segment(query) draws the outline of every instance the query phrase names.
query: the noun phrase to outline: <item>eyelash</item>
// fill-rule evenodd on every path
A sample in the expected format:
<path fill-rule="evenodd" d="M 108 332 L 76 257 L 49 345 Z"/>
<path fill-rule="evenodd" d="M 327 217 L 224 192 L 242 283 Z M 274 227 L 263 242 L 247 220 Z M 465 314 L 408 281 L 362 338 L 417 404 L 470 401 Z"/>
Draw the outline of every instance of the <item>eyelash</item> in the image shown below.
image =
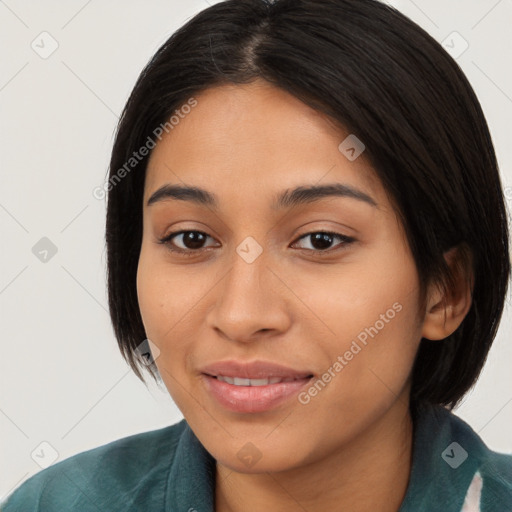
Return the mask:
<path fill-rule="evenodd" d="M 338 238 L 343 242 L 337 247 L 338 248 L 321 250 L 309 249 L 298 249 L 302 251 L 312 252 L 321 257 L 325 255 L 329 255 L 340 250 L 346 249 L 347 246 L 356 241 L 353 237 L 346 236 L 339 233 L 328 231 L 319 230 L 303 234 L 293 242 L 294 244 L 303 239 L 315 234 L 323 234 Z M 188 257 L 194 256 L 208 248 L 190 249 L 184 249 L 173 247 L 171 244 L 171 240 L 176 236 L 187 233 L 198 233 L 210 238 L 212 238 L 208 234 L 198 230 L 183 230 L 179 231 L 173 232 L 163 238 L 159 239 L 158 243 L 165 245 L 169 251 Z"/>

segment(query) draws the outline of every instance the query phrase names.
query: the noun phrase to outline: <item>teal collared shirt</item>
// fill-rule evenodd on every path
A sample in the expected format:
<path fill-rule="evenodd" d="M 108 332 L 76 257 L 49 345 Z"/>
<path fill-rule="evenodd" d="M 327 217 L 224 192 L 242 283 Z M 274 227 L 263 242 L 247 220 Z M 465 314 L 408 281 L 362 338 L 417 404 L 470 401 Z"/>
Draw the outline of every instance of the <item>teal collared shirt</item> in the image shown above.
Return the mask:
<path fill-rule="evenodd" d="M 183 420 L 175 425 L 127 437 L 75 455 L 44 469 L 27 480 L 8 496 L 0 506 L 1 512 L 141 512 L 214 512 L 215 461 L 198 440 L 184 419 Z M 446 409 L 438 406 L 425 406 L 414 413 L 413 463 L 407 492 L 399 512 L 512 512 L 512 455 L 499 454 L 488 449 L 476 433 L 462 420 Z"/>

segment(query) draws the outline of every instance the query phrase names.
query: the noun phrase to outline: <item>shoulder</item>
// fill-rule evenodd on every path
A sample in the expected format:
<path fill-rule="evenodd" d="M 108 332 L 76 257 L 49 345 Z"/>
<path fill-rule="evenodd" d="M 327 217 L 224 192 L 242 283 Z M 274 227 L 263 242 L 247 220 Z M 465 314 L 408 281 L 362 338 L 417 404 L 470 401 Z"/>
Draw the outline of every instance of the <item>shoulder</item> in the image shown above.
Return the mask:
<path fill-rule="evenodd" d="M 490 449 L 476 431 L 459 416 L 450 411 L 443 409 L 438 409 L 438 414 L 443 415 L 449 418 L 450 425 L 452 434 L 463 440 L 468 440 L 468 448 L 474 452 L 473 454 L 467 454 L 476 456 L 478 460 L 478 469 L 482 476 L 499 481 L 506 487 L 512 489 L 512 454 L 501 453 Z"/>
<path fill-rule="evenodd" d="M 49 512 L 65 510 L 69 511 L 78 510 L 82 512 L 102 510 L 116 511 L 136 510 L 138 506 L 148 507 L 159 500 L 163 503 L 168 472 L 173 460 L 177 444 L 186 426 L 185 419 L 176 424 L 156 430 L 135 434 L 83 452 L 70 457 L 35 474 L 10 494 L 0 505 L 0 512 Z"/>
<path fill-rule="evenodd" d="M 512 510 L 512 455 L 500 453 L 489 450 L 486 455 L 482 460 L 479 469 L 483 484 L 481 494 L 482 511 L 494 510 L 497 505 L 503 506 L 503 510 Z"/>
<path fill-rule="evenodd" d="M 455 450 L 463 451 L 463 455 L 469 462 L 471 458 L 475 462 L 472 467 L 473 473 L 471 483 L 466 494 L 466 499 L 468 503 L 472 498 L 481 508 L 468 508 L 468 510 L 478 510 L 484 512 L 496 510 L 496 507 L 503 507 L 499 510 L 512 510 L 512 455 L 498 452 L 491 450 L 477 433 L 463 420 L 457 415 L 443 408 L 438 408 L 435 413 L 442 423 L 444 418 L 445 424 L 449 425 L 450 439 L 458 439 L 459 443 Z"/>

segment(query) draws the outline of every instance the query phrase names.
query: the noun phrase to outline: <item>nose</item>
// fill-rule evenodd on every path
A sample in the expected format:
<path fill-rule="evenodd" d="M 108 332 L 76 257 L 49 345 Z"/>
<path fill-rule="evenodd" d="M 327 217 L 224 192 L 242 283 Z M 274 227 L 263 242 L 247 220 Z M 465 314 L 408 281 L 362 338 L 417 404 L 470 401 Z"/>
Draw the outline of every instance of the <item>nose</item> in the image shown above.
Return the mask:
<path fill-rule="evenodd" d="M 291 316 L 289 312 L 289 302 L 287 296 L 287 288 L 276 275 L 276 269 L 269 268 L 267 259 L 264 252 L 250 264 L 236 253 L 232 259 L 232 266 L 216 286 L 211 308 L 207 315 L 208 327 L 216 330 L 218 334 L 229 340 L 237 342 L 252 342 L 264 337 L 275 336 L 286 331 L 290 327 Z"/>

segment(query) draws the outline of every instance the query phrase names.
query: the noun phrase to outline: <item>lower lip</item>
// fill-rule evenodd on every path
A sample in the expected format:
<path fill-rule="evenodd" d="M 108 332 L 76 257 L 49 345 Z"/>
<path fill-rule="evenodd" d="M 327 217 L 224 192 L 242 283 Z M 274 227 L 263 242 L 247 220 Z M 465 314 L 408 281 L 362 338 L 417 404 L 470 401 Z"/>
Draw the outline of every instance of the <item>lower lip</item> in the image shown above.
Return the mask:
<path fill-rule="evenodd" d="M 305 378 L 292 381 L 260 386 L 238 386 L 221 381 L 214 377 L 204 374 L 202 375 L 207 389 L 220 404 L 227 409 L 235 412 L 248 413 L 254 413 L 267 411 L 275 408 L 292 397 L 297 395 L 303 387 L 309 383 L 312 377 Z"/>

